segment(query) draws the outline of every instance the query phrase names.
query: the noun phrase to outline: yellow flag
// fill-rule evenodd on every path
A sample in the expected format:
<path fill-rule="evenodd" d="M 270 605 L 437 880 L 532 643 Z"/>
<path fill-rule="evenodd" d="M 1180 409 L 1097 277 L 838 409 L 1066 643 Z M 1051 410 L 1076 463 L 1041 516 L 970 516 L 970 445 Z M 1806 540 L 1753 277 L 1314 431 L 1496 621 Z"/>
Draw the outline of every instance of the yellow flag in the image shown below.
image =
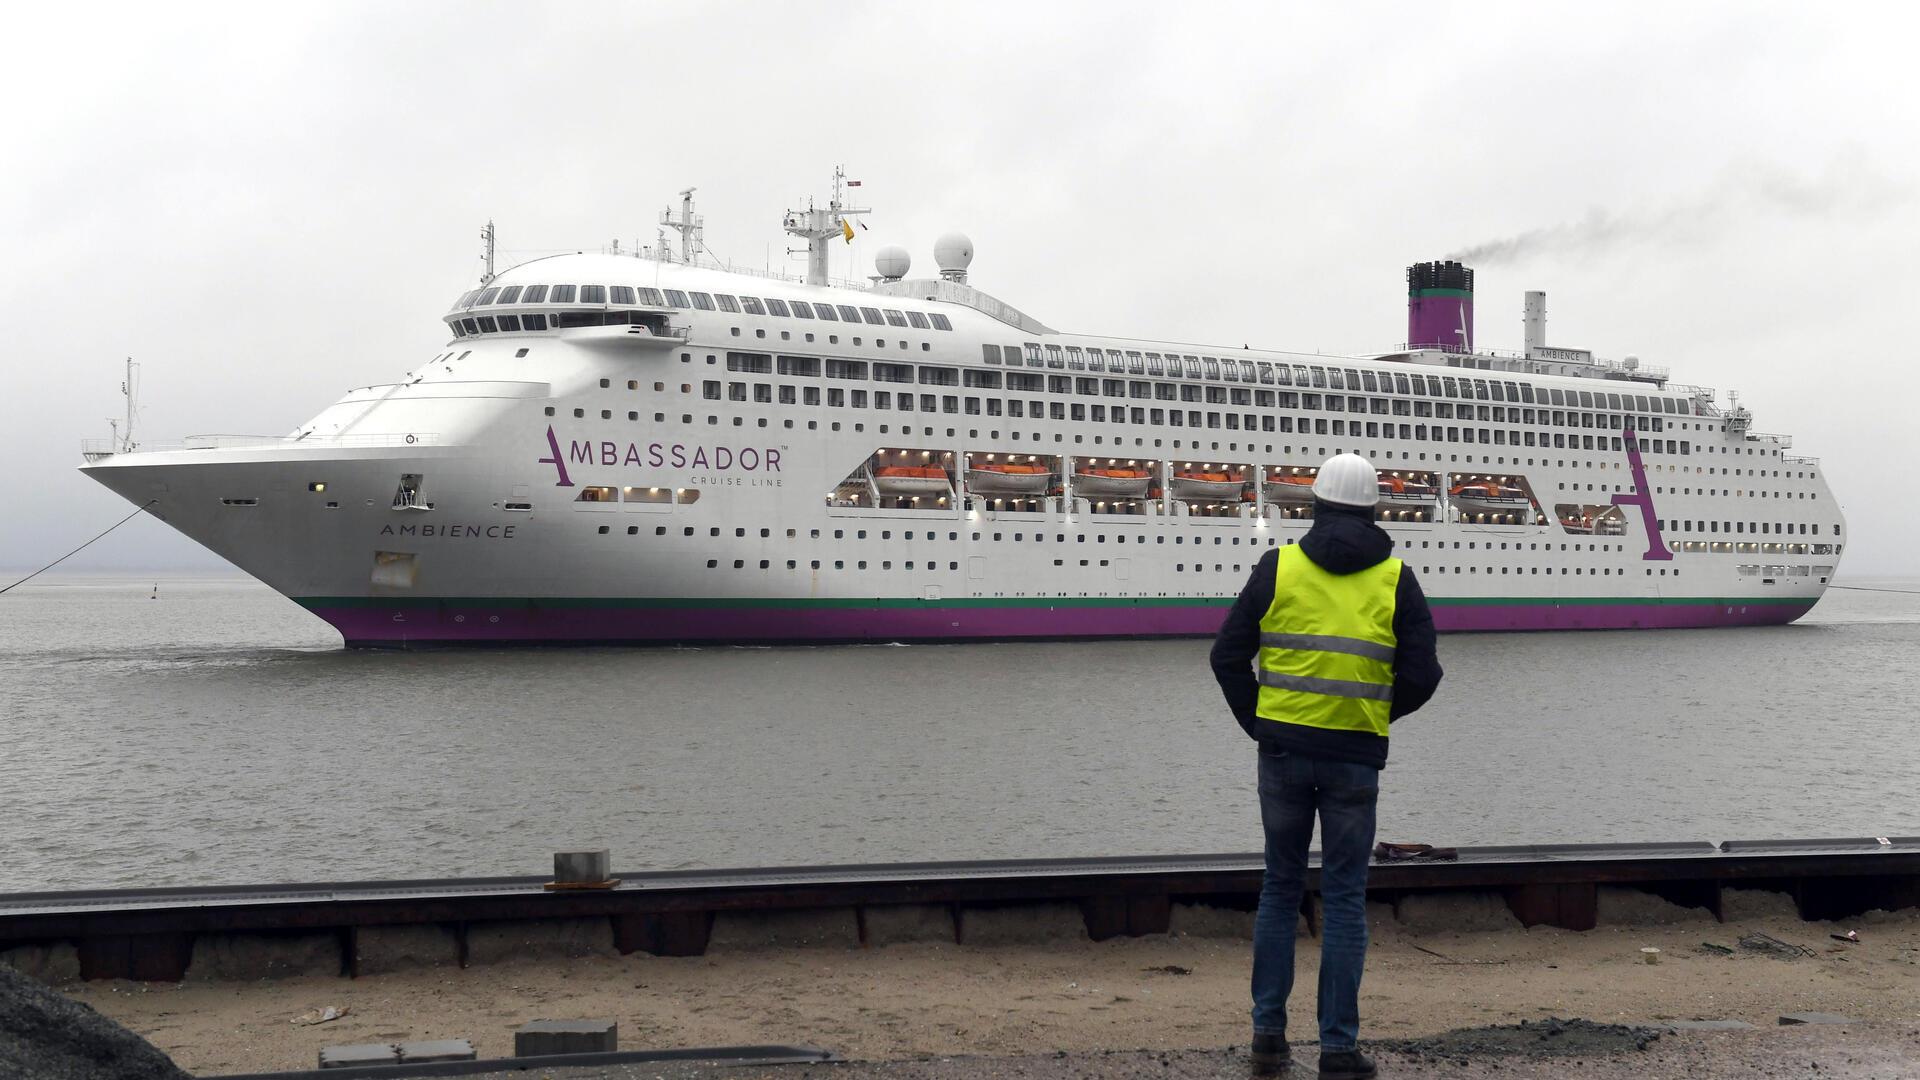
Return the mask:
<path fill-rule="evenodd" d="M 847 220 L 843 219 L 842 222 L 844 241 L 850 244 L 854 238 L 854 231 L 851 225 Z"/>

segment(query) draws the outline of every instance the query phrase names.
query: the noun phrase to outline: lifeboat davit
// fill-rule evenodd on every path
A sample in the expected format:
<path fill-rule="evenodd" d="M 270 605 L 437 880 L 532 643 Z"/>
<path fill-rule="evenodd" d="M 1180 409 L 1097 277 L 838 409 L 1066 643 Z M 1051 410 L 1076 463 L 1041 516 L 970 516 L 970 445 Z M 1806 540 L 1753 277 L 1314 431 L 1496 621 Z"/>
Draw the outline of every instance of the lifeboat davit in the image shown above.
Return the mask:
<path fill-rule="evenodd" d="M 1046 493 L 1051 484 L 1053 474 L 1051 470 L 1038 464 L 984 463 L 968 467 L 966 479 L 969 492 L 987 494 L 1037 495 Z"/>
<path fill-rule="evenodd" d="M 1173 497 L 1180 500 L 1232 502 L 1239 501 L 1243 482 L 1227 472 L 1183 471 L 1175 474 L 1171 479 L 1170 486 Z"/>
<path fill-rule="evenodd" d="M 894 496 L 946 495 L 951 493 L 951 480 L 944 468 L 935 466 L 890 466 L 874 469 L 873 476 L 876 489 L 883 494 Z"/>
<path fill-rule="evenodd" d="M 1531 508 L 1530 500 L 1521 488 L 1489 481 L 1474 481 L 1456 485 L 1449 490 L 1450 500 L 1455 509 L 1464 514 L 1523 514 Z"/>
<path fill-rule="evenodd" d="M 1127 467 L 1091 467 L 1075 471 L 1071 480 L 1075 496 L 1110 498 L 1141 498 L 1146 496 L 1151 482 L 1151 473 L 1146 469 Z"/>
<path fill-rule="evenodd" d="M 1312 486 L 1316 477 L 1309 475 L 1283 475 L 1269 478 L 1265 486 L 1266 499 L 1271 504 L 1283 507 L 1311 507 L 1313 500 Z"/>

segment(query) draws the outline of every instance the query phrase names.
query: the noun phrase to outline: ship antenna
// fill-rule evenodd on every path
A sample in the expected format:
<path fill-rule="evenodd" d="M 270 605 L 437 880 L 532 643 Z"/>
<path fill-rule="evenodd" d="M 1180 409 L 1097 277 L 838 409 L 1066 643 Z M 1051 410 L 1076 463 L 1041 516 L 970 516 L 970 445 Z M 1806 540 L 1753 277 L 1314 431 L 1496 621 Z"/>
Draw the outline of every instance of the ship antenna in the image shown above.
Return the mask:
<path fill-rule="evenodd" d="M 682 200 L 681 209 L 677 217 L 670 209 L 662 211 L 660 224 L 676 230 L 680 235 L 681 260 L 688 265 L 693 265 L 695 252 L 704 246 L 703 231 L 704 218 L 695 213 L 693 195 L 696 188 L 691 187 L 680 192 Z M 662 257 L 670 260 L 670 253 L 666 250 L 662 233 Z"/>
<path fill-rule="evenodd" d="M 128 356 L 125 363 L 125 374 L 121 388 L 125 402 L 125 412 L 124 427 L 114 425 L 115 437 L 121 453 L 132 452 L 137 446 L 135 439 L 135 420 L 137 415 L 138 373 L 139 365 Z"/>
<path fill-rule="evenodd" d="M 484 245 L 483 251 L 485 271 L 481 280 L 482 285 L 488 284 L 495 278 L 495 251 L 496 247 L 495 226 L 493 221 L 489 218 L 480 235 Z"/>

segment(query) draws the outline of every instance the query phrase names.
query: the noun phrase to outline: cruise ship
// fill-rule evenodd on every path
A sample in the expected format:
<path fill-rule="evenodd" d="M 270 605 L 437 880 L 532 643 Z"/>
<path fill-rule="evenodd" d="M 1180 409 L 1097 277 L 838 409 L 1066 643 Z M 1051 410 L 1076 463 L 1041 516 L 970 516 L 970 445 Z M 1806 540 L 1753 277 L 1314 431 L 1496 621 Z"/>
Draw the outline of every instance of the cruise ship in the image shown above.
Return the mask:
<path fill-rule="evenodd" d="M 1387 351 L 1349 357 L 1057 331 L 969 283 L 972 243 L 953 233 L 935 245 L 936 275 L 913 277 L 905 250 L 883 248 L 869 284 L 829 280 L 829 254 L 858 216 L 837 175 L 830 200 L 786 213 L 785 229 L 808 243 L 805 277 L 729 269 L 704 254 L 690 190 L 661 221 L 679 232 L 679 245 L 547 256 L 495 273 L 489 272 L 443 314 L 446 342 L 397 382 L 354 389 L 283 437 L 197 437 L 167 448 L 117 440 L 84 447 L 85 473 L 335 626 L 350 647 L 569 642 L 686 643 L 918 641 L 1212 634 L 1261 553 L 1306 534 L 1316 465 L 1341 450 L 1369 457 L 1381 472 L 1380 521 L 1423 583 L 1442 631 L 1708 627 L 1792 622 L 1820 598 L 1842 553 L 1844 519 L 1817 460 L 1793 454 L 1790 437 L 1753 431 L 1749 410 L 1647 365 L 1546 343 L 1544 293 L 1525 294 L 1520 351 L 1488 351 L 1474 340 L 1473 270 L 1451 260 L 1410 266 L 1406 342 Z"/>

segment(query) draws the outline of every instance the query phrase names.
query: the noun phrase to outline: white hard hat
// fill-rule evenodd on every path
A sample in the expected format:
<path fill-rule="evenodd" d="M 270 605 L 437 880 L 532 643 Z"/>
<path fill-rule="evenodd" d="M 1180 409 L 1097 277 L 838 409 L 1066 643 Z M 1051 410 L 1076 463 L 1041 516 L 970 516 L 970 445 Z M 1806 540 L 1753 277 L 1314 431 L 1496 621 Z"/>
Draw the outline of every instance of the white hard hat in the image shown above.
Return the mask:
<path fill-rule="evenodd" d="M 1352 453 L 1341 453 L 1328 459 L 1319 470 L 1312 488 L 1314 496 L 1326 502 L 1348 506 L 1369 507 L 1377 505 L 1379 499 L 1377 471 L 1366 458 Z"/>

